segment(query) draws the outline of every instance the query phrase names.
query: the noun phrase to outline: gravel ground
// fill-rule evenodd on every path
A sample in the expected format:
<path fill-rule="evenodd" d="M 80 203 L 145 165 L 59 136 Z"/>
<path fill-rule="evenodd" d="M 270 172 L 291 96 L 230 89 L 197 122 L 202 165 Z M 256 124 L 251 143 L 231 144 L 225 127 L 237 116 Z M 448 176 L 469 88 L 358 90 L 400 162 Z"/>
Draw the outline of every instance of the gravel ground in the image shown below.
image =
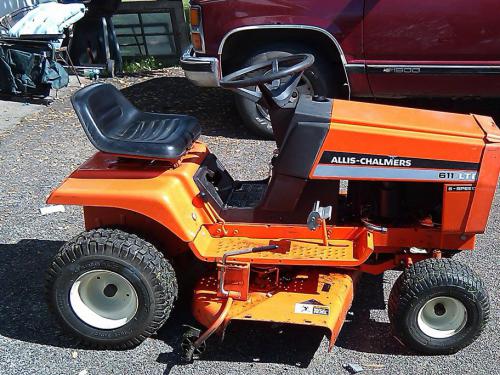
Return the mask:
<path fill-rule="evenodd" d="M 499 299 L 498 256 L 500 211 L 498 191 L 487 233 L 479 238 L 477 251 L 457 256 L 480 274 L 489 289 L 492 306 L 492 319 L 487 329 L 477 342 L 456 355 L 431 357 L 417 355 L 406 350 L 391 336 L 385 306 L 390 288 L 398 273 L 388 272 L 382 277 L 365 277 L 359 289 L 355 304 L 332 353 L 326 353 L 327 341 L 321 330 L 297 327 L 247 323 L 232 323 L 223 343 L 212 345 L 202 360 L 190 365 L 180 365 L 177 349 L 177 339 L 181 332 L 181 324 L 191 320 L 187 304 L 181 304 L 170 321 L 152 338 L 133 350 L 121 351 L 98 351 L 82 349 L 61 332 L 50 315 L 43 299 L 43 275 L 52 257 L 62 243 L 82 230 L 82 216 L 79 207 L 67 207 L 64 213 L 41 216 L 38 211 L 50 191 L 77 166 L 94 152 L 79 125 L 66 98 L 23 121 L 0 137 L 0 374 L 192 374 L 196 373 L 219 374 L 254 373 L 261 374 L 348 374 L 341 365 L 348 362 L 363 365 L 366 374 L 450 374 L 499 374 Z M 237 178 L 252 178 L 266 174 L 268 161 L 274 147 L 273 143 L 254 138 L 240 126 L 230 94 L 221 90 L 195 88 L 186 81 L 180 69 L 172 68 L 148 77 L 115 79 L 114 83 L 124 88 L 124 93 L 144 110 L 185 113 L 197 116 L 203 125 L 203 138 Z M 442 103 L 446 109 L 492 113 L 496 107 L 485 106 L 484 102 L 460 103 Z"/>
<path fill-rule="evenodd" d="M 2 133 L 6 132 L 12 127 L 16 125 L 25 117 L 33 115 L 38 112 L 43 110 L 51 99 L 46 100 L 42 99 L 35 100 L 31 100 L 21 97 L 0 95 L 0 138 L 2 137 Z M 53 91 L 52 94 L 63 100 L 74 88 L 79 86 L 75 76 L 71 76 L 69 86 L 62 89 L 57 92 Z M 88 82 L 88 81 L 81 77 L 82 82 Z"/>

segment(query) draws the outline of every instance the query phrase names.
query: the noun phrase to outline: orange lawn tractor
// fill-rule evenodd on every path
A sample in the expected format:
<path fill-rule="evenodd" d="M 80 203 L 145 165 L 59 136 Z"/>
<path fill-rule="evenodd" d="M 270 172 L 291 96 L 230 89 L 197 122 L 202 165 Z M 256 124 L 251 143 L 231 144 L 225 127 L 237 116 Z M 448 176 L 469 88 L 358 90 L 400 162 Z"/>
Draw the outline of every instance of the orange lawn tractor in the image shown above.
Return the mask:
<path fill-rule="evenodd" d="M 410 109 L 298 95 L 296 87 L 304 70 L 315 61 L 312 55 L 291 55 L 248 67 L 222 78 L 221 86 L 238 92 L 269 109 L 277 145 L 268 179 L 249 181 L 235 181 L 214 154 L 199 140 L 200 126 L 194 117 L 140 112 L 110 84 L 95 84 L 79 90 L 71 100 L 88 138 L 99 151 L 69 176 L 48 198 L 48 204 L 82 205 L 86 230 L 61 247 L 48 271 L 48 300 L 65 328 L 89 345 L 102 348 L 127 348 L 138 344 L 159 329 L 168 318 L 178 294 L 178 280 L 192 274 L 197 259 L 205 271 L 197 272 L 191 312 L 205 330 L 189 329 L 182 341 L 183 358 L 189 361 L 202 352 L 210 335 L 223 332 L 231 320 L 248 320 L 318 326 L 328 329 L 331 349 L 353 300 L 356 282 L 362 273 L 377 274 L 394 269 L 403 271 L 393 287 L 387 308 L 395 337 L 412 349 L 423 353 L 438 354 L 457 352 L 474 341 L 485 327 L 489 316 L 489 298 L 482 282 L 469 267 L 450 258 L 456 253 L 474 249 L 476 235 L 484 232 L 500 171 L 500 131 L 491 118 Z"/>

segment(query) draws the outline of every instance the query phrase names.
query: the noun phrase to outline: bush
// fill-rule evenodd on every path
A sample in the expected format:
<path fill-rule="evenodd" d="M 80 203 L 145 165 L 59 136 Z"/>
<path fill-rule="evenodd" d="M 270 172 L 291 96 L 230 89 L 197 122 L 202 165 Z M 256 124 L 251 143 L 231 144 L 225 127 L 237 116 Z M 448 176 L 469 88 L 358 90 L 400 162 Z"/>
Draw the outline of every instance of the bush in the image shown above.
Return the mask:
<path fill-rule="evenodd" d="M 135 73 L 154 70 L 163 68 L 168 65 L 165 60 L 154 56 L 145 57 L 127 60 L 125 59 L 123 67 L 123 73 Z"/>

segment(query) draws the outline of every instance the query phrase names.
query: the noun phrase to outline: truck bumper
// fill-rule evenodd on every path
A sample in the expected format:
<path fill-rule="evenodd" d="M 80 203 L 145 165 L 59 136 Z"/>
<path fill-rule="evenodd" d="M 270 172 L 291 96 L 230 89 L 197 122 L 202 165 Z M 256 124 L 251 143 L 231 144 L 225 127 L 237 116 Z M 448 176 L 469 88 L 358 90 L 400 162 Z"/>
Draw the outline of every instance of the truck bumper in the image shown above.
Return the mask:
<path fill-rule="evenodd" d="M 217 58 L 211 57 L 196 57 L 192 46 L 189 46 L 180 59 L 181 66 L 185 73 L 185 74 L 189 81 L 198 86 L 205 87 L 219 87 L 219 62 Z"/>

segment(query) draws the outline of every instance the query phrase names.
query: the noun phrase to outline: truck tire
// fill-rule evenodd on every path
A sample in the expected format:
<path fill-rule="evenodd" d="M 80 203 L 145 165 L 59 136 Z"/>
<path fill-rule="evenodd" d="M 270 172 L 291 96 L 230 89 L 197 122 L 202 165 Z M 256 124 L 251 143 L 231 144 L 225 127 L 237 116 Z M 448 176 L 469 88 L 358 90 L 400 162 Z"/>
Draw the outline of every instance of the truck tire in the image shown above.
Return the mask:
<path fill-rule="evenodd" d="M 48 270 L 46 287 L 49 306 L 56 314 L 63 327 L 87 346 L 105 349 L 122 349 L 134 347 L 153 334 L 165 323 L 172 309 L 178 290 L 176 275 L 171 265 L 154 246 L 136 236 L 119 230 L 99 229 L 82 233 L 62 246 Z"/>
<path fill-rule="evenodd" d="M 388 312 L 394 335 L 404 344 L 410 348 L 423 353 L 432 355 L 454 353 L 467 346 L 477 339 L 485 327 L 489 318 L 489 301 L 487 293 L 481 280 L 470 268 L 456 261 L 449 259 L 427 259 L 414 264 L 404 271 L 397 280 L 392 289 L 388 303 Z"/>
<path fill-rule="evenodd" d="M 336 96 L 337 92 L 337 85 L 334 79 L 332 64 L 325 59 L 316 51 L 301 45 L 288 44 L 286 45 L 270 45 L 254 53 L 245 60 L 242 66 L 247 66 L 268 60 L 273 58 L 287 56 L 298 53 L 312 53 L 315 57 L 315 62 L 310 68 L 306 70 L 298 88 L 298 94 L 305 93 L 312 95 L 320 95 L 332 98 Z M 249 130 L 258 135 L 267 139 L 273 139 L 273 133 L 269 117 L 266 110 L 259 105 L 240 95 L 236 95 L 236 105 L 241 118 L 244 124 Z"/>

